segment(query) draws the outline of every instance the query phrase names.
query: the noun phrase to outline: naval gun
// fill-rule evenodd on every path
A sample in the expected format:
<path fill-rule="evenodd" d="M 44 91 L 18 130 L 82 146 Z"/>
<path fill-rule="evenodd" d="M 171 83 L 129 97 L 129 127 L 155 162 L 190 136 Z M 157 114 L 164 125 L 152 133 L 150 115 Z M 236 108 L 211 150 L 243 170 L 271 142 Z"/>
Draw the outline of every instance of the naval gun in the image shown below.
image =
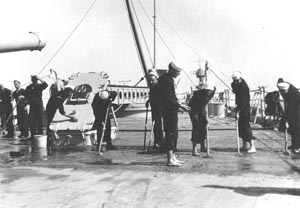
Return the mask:
<path fill-rule="evenodd" d="M 0 38 L 0 53 L 14 52 L 17 51 L 29 50 L 32 51 L 37 50 L 41 51 L 46 45 L 46 41 L 43 39 L 41 39 L 39 34 L 34 32 L 28 32 L 30 33 L 19 35 L 20 34 L 15 34 L 3 37 Z"/>

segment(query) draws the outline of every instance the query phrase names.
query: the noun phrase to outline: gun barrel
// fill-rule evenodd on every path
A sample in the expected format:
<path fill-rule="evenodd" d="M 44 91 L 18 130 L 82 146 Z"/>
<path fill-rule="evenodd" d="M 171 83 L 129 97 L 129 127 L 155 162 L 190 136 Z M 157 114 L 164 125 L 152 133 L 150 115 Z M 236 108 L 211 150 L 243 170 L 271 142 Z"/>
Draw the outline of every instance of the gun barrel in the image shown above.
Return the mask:
<path fill-rule="evenodd" d="M 30 50 L 30 51 L 37 50 L 41 51 L 46 45 L 46 41 L 42 39 L 41 39 L 39 34 L 32 32 L 27 33 L 29 34 L 17 35 L 13 35 L 8 37 L 4 37 L 0 38 L 0 53 L 13 52 L 15 51 Z"/>

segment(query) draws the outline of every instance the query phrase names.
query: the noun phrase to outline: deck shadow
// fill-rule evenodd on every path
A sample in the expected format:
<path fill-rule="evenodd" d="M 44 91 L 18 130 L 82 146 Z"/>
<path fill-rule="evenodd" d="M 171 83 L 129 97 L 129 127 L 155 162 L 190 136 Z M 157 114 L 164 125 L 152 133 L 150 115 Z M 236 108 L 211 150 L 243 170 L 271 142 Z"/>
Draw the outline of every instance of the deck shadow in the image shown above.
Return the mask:
<path fill-rule="evenodd" d="M 255 186 L 245 187 L 234 187 L 230 186 L 212 185 L 206 185 L 201 187 L 211 188 L 222 189 L 227 189 L 232 190 L 235 192 L 243 195 L 256 197 L 265 195 L 266 194 L 284 194 L 289 195 L 300 196 L 300 189 L 293 188 L 289 188 L 269 187 L 259 187 Z"/>

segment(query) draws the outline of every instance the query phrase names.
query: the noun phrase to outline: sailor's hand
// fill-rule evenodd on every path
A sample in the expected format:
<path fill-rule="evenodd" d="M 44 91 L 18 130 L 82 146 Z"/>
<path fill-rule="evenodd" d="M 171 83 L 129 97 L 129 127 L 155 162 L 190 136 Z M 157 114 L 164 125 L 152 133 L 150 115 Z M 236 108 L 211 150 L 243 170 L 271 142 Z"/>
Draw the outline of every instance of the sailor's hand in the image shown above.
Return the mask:
<path fill-rule="evenodd" d="M 20 95 L 18 98 L 18 100 L 20 100 L 25 99 L 24 95 Z"/>
<path fill-rule="evenodd" d="M 185 111 L 189 112 L 191 109 L 189 106 L 181 105 L 180 108 Z"/>
<path fill-rule="evenodd" d="M 28 113 L 29 115 L 30 106 L 28 104 L 24 107 L 24 111 Z"/>
<path fill-rule="evenodd" d="M 289 127 L 289 126 L 288 122 L 285 122 L 285 128 L 288 129 Z"/>
<path fill-rule="evenodd" d="M 239 119 L 239 115 L 240 113 L 237 109 L 236 114 L 236 119 L 238 120 Z"/>

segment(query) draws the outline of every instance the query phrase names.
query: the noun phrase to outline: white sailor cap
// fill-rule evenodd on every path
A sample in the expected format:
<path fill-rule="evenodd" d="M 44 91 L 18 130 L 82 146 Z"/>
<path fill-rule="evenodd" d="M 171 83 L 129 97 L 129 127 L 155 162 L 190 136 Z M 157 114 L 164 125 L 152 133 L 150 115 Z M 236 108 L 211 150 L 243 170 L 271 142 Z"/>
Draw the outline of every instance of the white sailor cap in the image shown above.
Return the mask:
<path fill-rule="evenodd" d="M 98 94 L 101 99 L 103 100 L 107 100 L 109 96 L 109 92 L 107 90 L 103 90 L 98 92 L 100 93 Z"/>
<path fill-rule="evenodd" d="M 232 74 L 231 78 L 232 76 L 232 79 L 236 80 L 241 78 L 241 72 L 240 71 L 236 71 Z"/>
<path fill-rule="evenodd" d="M 179 72 L 183 70 L 183 68 L 181 64 L 176 60 L 172 60 L 174 61 L 170 62 L 169 66 L 169 70 L 171 68 Z"/>
<path fill-rule="evenodd" d="M 280 82 L 282 83 L 278 83 L 277 86 L 279 90 L 288 90 L 290 85 L 289 83 L 285 82 Z"/>
<path fill-rule="evenodd" d="M 151 69 L 150 71 L 149 69 L 148 76 L 153 76 L 157 78 L 159 78 L 159 76 L 157 72 L 153 69 Z"/>

